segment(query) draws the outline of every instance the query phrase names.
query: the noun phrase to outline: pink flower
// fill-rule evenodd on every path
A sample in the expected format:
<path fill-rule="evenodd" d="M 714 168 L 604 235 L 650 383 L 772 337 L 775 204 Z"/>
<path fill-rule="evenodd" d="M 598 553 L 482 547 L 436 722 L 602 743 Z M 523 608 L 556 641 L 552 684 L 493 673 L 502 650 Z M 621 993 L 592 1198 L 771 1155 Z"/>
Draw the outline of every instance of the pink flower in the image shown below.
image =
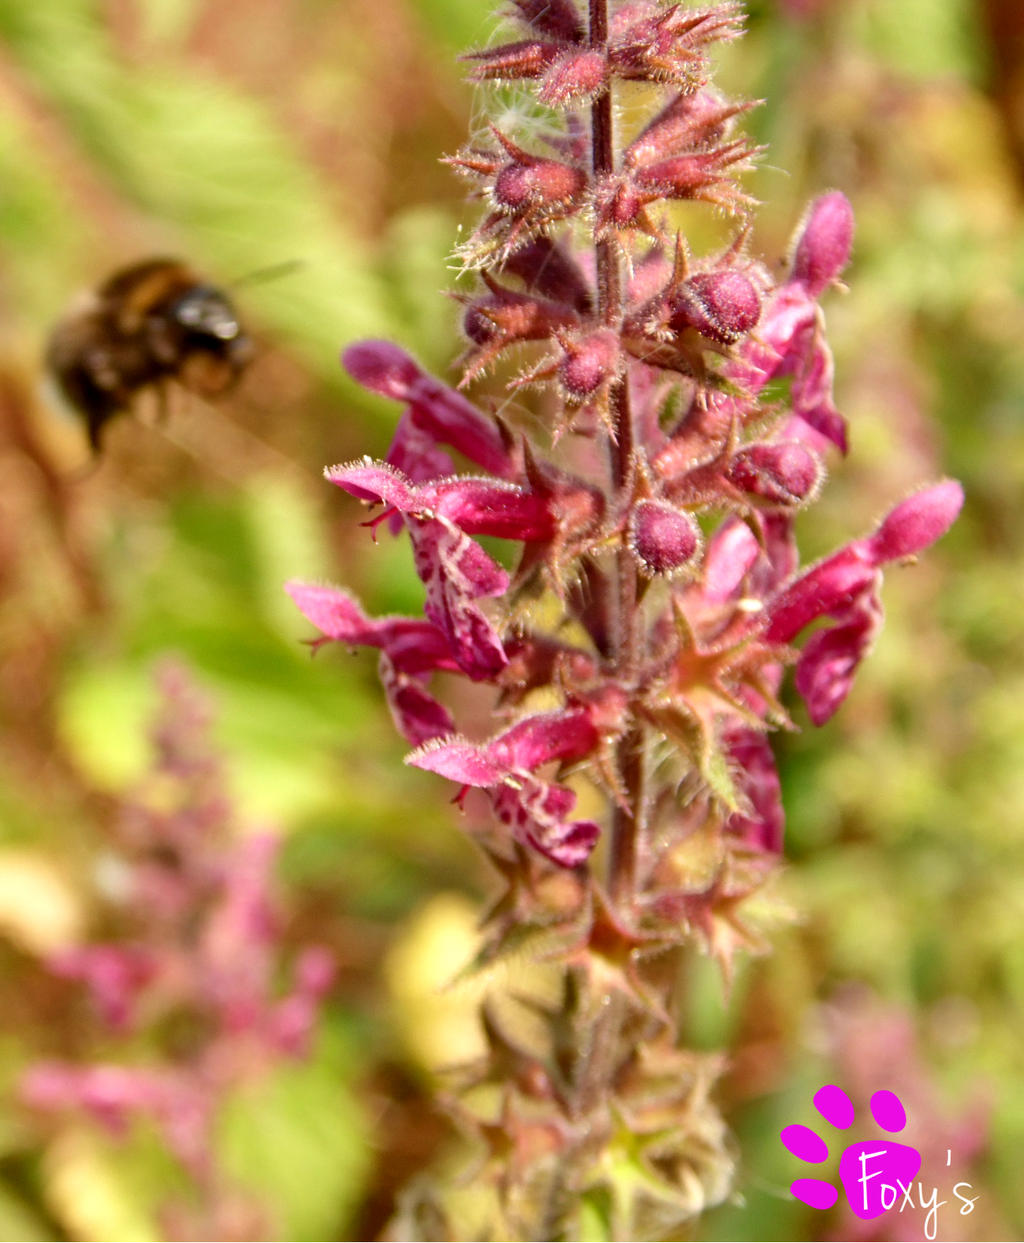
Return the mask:
<path fill-rule="evenodd" d="M 441 630 L 429 621 L 395 616 L 369 619 L 351 595 L 338 588 L 292 580 L 285 584 L 285 589 L 306 618 L 323 633 L 324 639 L 314 640 L 314 646 L 332 640 L 352 646 L 368 646 L 380 649 L 379 671 L 395 724 L 404 737 L 418 745 L 432 738 L 454 732 L 454 724 L 448 712 L 425 689 L 424 682 L 434 670 L 454 671 L 459 667 Z"/>
<path fill-rule="evenodd" d="M 423 371 L 411 356 L 393 344 L 383 341 L 366 341 L 347 347 L 342 356 L 343 366 L 356 381 L 371 391 L 407 404 L 406 419 L 401 424 L 388 459 L 417 480 L 428 477 L 422 470 L 408 470 L 419 443 L 411 435 L 413 429 L 436 443 L 448 444 L 482 468 L 502 478 L 516 477 L 517 469 L 515 457 L 496 425 L 460 394 Z"/>
<path fill-rule="evenodd" d="M 88 986 L 104 1021 L 112 1028 L 123 1029 L 132 1025 L 137 997 L 158 971 L 158 964 L 152 952 L 145 947 L 128 944 L 96 944 L 67 949 L 50 961 L 50 969 L 59 977 L 81 981 Z"/>
<path fill-rule="evenodd" d="M 406 758 L 408 763 L 458 782 L 463 788 L 474 787 L 487 790 L 499 819 L 511 829 L 516 840 L 535 848 L 562 867 L 574 867 L 585 861 L 599 837 L 599 827 L 592 822 L 567 820 L 577 798 L 571 789 L 536 778 L 536 770 L 553 761 L 579 761 L 593 752 L 600 742 L 602 727 L 614 713 L 614 703 L 607 699 L 528 717 L 481 746 L 456 736 L 431 742 Z"/>
<path fill-rule="evenodd" d="M 216 1168 L 216 1121 L 227 1097 L 236 1087 L 285 1057 L 303 1056 L 333 971 L 329 952 L 320 947 L 307 947 L 298 958 L 290 991 L 282 995 L 277 985 L 281 964 L 280 929 L 273 892 L 273 872 L 280 839 L 266 832 L 237 834 L 230 802 L 219 791 L 219 766 L 206 734 L 206 708 L 179 667 L 166 668 L 160 680 L 165 704 L 153 732 L 156 760 L 151 778 L 114 826 L 131 878 L 117 916 L 134 924 L 134 937 L 121 945 L 84 945 L 65 952 L 51 964 L 56 973 L 88 984 L 115 1034 L 133 1017 L 147 1039 L 121 1049 L 121 1062 L 104 1060 L 78 1065 L 47 1061 L 31 1067 L 21 1080 L 20 1093 L 27 1105 L 44 1112 L 78 1111 L 121 1136 L 136 1118 L 149 1119 L 203 1196 L 220 1182 Z"/>
<path fill-rule="evenodd" d="M 936 541 L 949 529 L 962 507 L 963 493 L 961 485 L 952 479 L 919 491 L 893 509 L 872 536 L 851 543 L 812 567 L 776 596 L 770 605 L 770 622 L 766 634 L 771 641 L 788 642 L 811 621 L 826 615 L 835 615 L 856 599 L 865 588 L 878 586 L 880 567 L 887 562 L 914 555 Z"/>
<path fill-rule="evenodd" d="M 769 852 L 781 853 L 783 846 L 785 819 L 779 778 L 771 745 L 764 733 L 748 726 L 732 726 L 726 731 L 723 739 L 729 758 L 735 766 L 738 786 L 748 801 L 749 811 L 732 813 L 727 822 L 726 829 L 750 845 Z"/>
<path fill-rule="evenodd" d="M 387 514 L 393 511 L 420 518 L 446 518 L 466 533 L 529 541 L 549 539 L 555 531 L 555 521 L 547 498 L 505 481 L 480 477 L 446 477 L 416 485 L 392 466 L 364 461 L 330 468 L 325 473 L 328 479 L 360 499 L 385 504 Z"/>
<path fill-rule="evenodd" d="M 395 470 L 382 464 L 357 463 L 328 470 L 327 477 L 361 499 L 385 503 L 385 517 L 392 512 L 402 513 L 409 530 L 417 572 L 427 588 L 425 611 L 428 618 L 444 635 L 459 667 L 475 681 L 493 678 L 507 663 L 499 637 L 474 601 L 504 593 L 508 585 L 508 575 L 457 525 L 456 518 L 475 532 L 508 535 L 519 517 L 544 529 L 543 503 L 510 484 L 487 480 L 440 480 L 433 484 L 415 485 Z"/>
<path fill-rule="evenodd" d="M 793 253 L 791 281 L 802 285 L 810 297 L 817 298 L 838 278 L 846 266 L 851 252 L 854 227 L 852 208 L 845 195 L 838 191 L 832 191 L 820 197 L 812 203 L 798 229 Z"/>
<path fill-rule="evenodd" d="M 491 560 L 483 550 L 447 519 L 427 519 L 407 518 L 417 573 L 426 586 L 425 614 L 446 636 L 449 647 L 461 670 L 475 681 L 492 679 L 503 669 L 507 661 L 500 639 L 490 622 L 474 602 L 477 598 L 501 595 L 508 586 L 508 575 Z"/>
<path fill-rule="evenodd" d="M 796 669 L 796 687 L 807 703 L 812 721 L 819 726 L 829 719 L 848 694 L 856 668 L 869 649 L 882 621 L 882 609 L 879 594 L 882 565 L 918 553 L 942 536 L 951 526 L 963 504 L 963 488 L 955 481 L 947 480 L 914 494 L 892 510 L 872 536 L 853 542 L 805 572 L 776 595 L 767 606 L 766 638 L 773 643 L 788 643 L 811 622 L 828 615 L 836 624 L 816 632 L 805 644 Z"/>
<path fill-rule="evenodd" d="M 148 1069 L 101 1064 L 80 1067 L 58 1062 L 43 1062 L 32 1067 L 21 1080 L 20 1093 L 23 1100 L 33 1108 L 52 1111 L 80 1108 L 91 1114 L 100 1124 L 119 1134 L 125 1131 L 132 1116 L 142 1112 L 153 1113 L 162 1101 L 164 1086 L 160 1074 Z"/>
<path fill-rule="evenodd" d="M 792 276 L 771 297 L 755 336 L 745 343 L 738 360 L 727 369 L 728 377 L 755 396 L 775 377 L 792 375 L 791 399 L 793 414 L 825 442 L 831 442 L 845 454 L 847 447 L 846 422 L 834 407 L 832 395 L 833 358 L 824 337 L 821 314 L 816 299 L 838 277 L 848 261 L 853 231 L 852 210 L 844 195 L 835 191 L 815 201 L 795 238 Z"/>
<path fill-rule="evenodd" d="M 722 604 L 734 594 L 758 558 L 759 548 L 757 541 L 749 526 L 738 519 L 731 518 L 721 525 L 709 543 L 705 554 L 702 578 L 701 596 L 708 604 Z"/>
<path fill-rule="evenodd" d="M 450 456 L 437 446 L 435 438 L 415 422 L 408 409 L 400 418 L 391 446 L 385 459 L 386 463 L 400 471 L 415 483 L 450 475 L 454 472 L 454 465 Z M 401 525 L 400 520 L 392 520 L 392 532 L 396 534 Z"/>
<path fill-rule="evenodd" d="M 270 1018 L 270 1038 L 287 1056 L 300 1057 L 308 1053 L 308 1044 L 318 1017 L 322 1000 L 333 984 L 336 975 L 334 959 L 328 950 L 320 946 L 310 946 L 303 950 L 295 966 L 293 991 L 274 1006 Z"/>
<path fill-rule="evenodd" d="M 645 573 L 652 575 L 677 573 L 688 566 L 699 553 L 701 545 L 700 531 L 693 517 L 687 511 L 678 509 L 665 501 L 645 500 L 637 503 L 632 509 L 629 521 L 629 544 Z"/>

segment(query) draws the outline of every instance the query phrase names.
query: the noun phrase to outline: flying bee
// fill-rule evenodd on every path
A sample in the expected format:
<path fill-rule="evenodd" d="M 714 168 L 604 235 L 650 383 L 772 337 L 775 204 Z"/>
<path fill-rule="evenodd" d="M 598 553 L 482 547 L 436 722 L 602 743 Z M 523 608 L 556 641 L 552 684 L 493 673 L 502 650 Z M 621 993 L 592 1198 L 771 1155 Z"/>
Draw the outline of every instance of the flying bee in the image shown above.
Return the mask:
<path fill-rule="evenodd" d="M 79 302 L 51 331 L 44 360 L 65 398 L 85 423 L 93 453 L 99 452 L 104 427 L 114 415 L 131 410 L 144 390 L 155 389 L 163 409 L 168 384 L 175 383 L 209 400 L 227 393 L 252 360 L 255 351 L 228 296 L 178 259 L 152 258 L 120 269 Z"/>

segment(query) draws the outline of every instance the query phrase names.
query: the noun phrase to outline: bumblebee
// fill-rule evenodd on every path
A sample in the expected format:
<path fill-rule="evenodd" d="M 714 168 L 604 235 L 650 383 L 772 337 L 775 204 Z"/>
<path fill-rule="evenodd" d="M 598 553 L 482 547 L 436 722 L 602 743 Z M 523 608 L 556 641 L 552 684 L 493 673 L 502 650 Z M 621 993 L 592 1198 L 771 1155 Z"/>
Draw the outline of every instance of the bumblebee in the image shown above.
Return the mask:
<path fill-rule="evenodd" d="M 227 392 L 253 359 L 254 349 L 228 296 L 178 259 L 154 257 L 118 270 L 68 312 L 53 329 L 46 349 L 45 364 L 71 407 L 84 421 L 93 453 L 100 451 L 103 429 L 113 416 L 131 410 L 144 390 L 155 389 L 163 409 L 168 385 L 175 383 L 209 400 Z"/>

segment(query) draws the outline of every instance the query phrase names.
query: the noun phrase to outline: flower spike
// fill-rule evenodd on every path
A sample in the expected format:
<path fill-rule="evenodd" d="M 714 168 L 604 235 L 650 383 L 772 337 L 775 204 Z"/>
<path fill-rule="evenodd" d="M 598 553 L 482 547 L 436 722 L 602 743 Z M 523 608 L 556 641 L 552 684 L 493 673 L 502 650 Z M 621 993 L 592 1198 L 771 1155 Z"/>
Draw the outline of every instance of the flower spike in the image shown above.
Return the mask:
<path fill-rule="evenodd" d="M 559 987 L 527 1002 L 529 1040 L 512 1033 L 497 1001 L 482 1011 L 485 1050 L 454 1078 L 452 1104 L 478 1142 L 481 1218 L 466 1225 L 437 1178 L 404 1199 L 394 1237 L 584 1238 L 595 1210 L 609 1238 L 689 1237 L 700 1209 L 729 1195 L 734 1161 L 708 1091 L 721 1065 L 680 1048 L 678 983 L 685 954 L 710 954 L 729 981 L 738 957 L 767 948 L 757 923 L 775 903 L 767 887 L 784 851 L 785 816 L 771 733 L 792 728 L 783 691 L 789 671 L 815 725 L 836 712 L 880 629 L 883 570 L 920 553 L 953 523 L 963 496 L 947 479 L 897 504 L 872 532 L 809 566 L 801 564 L 796 514 L 816 502 L 834 453 L 849 447 L 822 310 L 852 255 L 853 209 L 839 189 L 823 193 L 804 214 L 778 272 L 756 257 L 755 201 L 742 180 L 762 151 L 741 129 L 752 100 L 726 98 L 713 83 L 713 52 L 742 34 L 743 6 L 724 0 L 507 0 L 516 35 L 467 59 L 473 81 L 514 83 L 514 106 L 447 162 L 471 182 L 481 215 L 456 253 L 479 284 L 454 294 L 465 339 L 459 392 L 429 377 L 397 347 L 365 342 L 344 355 L 357 381 L 405 405 L 385 462 L 365 459 L 330 469 L 327 477 L 409 538 L 425 597 L 422 618 L 370 618 L 339 589 L 290 583 L 290 594 L 324 638 L 374 648 L 397 729 L 415 745 L 406 762 L 452 782 L 472 836 L 495 870 L 498 891 L 484 919 L 477 968 L 511 956 L 553 970 Z M 696 254 L 678 226 L 700 211 L 728 219 L 730 234 L 718 252 Z M 500 420 L 469 399 L 496 375 Z M 478 684 L 468 696 L 452 684 L 462 677 Z"/>

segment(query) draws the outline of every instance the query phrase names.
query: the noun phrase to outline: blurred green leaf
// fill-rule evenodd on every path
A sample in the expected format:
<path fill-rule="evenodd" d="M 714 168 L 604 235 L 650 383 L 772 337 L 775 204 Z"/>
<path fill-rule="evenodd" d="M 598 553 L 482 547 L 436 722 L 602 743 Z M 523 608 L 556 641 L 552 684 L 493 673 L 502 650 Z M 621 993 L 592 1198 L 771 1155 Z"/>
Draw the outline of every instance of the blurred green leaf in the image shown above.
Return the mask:
<path fill-rule="evenodd" d="M 311 1240 L 337 1237 L 352 1214 L 362 1192 L 370 1163 L 370 1140 L 367 1124 L 345 1083 L 352 1075 L 335 1050 L 329 1057 L 322 1053 L 308 1062 L 273 1070 L 266 1078 L 235 1097 L 225 1115 L 220 1136 L 226 1169 L 270 1206 L 282 1239 Z"/>

